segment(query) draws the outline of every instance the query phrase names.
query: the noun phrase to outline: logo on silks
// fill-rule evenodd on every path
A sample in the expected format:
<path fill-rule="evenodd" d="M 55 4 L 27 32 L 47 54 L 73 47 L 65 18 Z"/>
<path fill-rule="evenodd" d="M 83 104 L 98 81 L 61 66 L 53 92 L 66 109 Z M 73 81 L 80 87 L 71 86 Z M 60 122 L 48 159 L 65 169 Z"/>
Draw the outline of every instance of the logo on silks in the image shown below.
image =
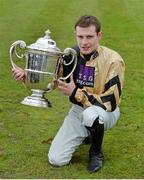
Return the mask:
<path fill-rule="evenodd" d="M 85 86 L 93 87 L 94 85 L 94 77 L 95 69 L 96 68 L 87 66 L 81 65 L 80 64 L 80 69 L 78 74 L 77 81 L 76 80 L 77 84 L 79 84 Z"/>

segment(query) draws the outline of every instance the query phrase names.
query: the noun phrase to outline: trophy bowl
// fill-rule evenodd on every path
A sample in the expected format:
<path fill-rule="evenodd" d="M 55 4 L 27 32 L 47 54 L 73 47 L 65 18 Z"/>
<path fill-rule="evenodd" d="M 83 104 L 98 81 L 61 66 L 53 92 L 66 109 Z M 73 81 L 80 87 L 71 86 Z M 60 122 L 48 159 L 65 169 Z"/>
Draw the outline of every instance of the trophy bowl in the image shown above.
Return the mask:
<path fill-rule="evenodd" d="M 45 93 L 49 93 L 52 89 L 51 87 L 51 83 L 53 79 L 58 79 L 65 80 L 71 76 L 71 75 L 74 71 L 76 67 L 77 61 L 77 54 L 75 50 L 71 48 L 66 48 L 63 53 L 60 50 L 56 45 L 56 42 L 50 38 L 50 32 L 49 30 L 45 32 L 45 36 L 41 38 L 40 38 L 34 43 L 26 47 L 26 43 L 22 40 L 18 40 L 13 43 L 10 48 L 10 61 L 13 68 L 16 66 L 13 60 L 14 54 L 17 58 L 21 59 L 25 59 L 25 83 L 24 83 L 29 92 L 30 91 L 31 91 L 31 95 L 24 98 L 24 99 L 21 103 L 25 105 L 33 106 L 38 107 L 50 107 L 52 106 L 49 100 L 45 97 Z M 61 66 L 68 66 L 72 64 L 73 62 L 73 67 L 71 71 L 67 76 L 63 77 L 59 77 L 59 70 Z M 67 64 L 66 60 L 63 58 L 70 55 L 71 59 Z M 24 50 L 24 54 L 19 54 L 18 52 L 18 48 Z"/>

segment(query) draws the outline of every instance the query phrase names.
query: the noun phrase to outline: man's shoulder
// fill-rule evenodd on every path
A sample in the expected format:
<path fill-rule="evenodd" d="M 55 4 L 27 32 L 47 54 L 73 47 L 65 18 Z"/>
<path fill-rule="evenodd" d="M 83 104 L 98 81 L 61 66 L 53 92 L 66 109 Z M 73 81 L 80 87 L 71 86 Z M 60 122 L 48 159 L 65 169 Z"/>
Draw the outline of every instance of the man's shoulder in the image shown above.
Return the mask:
<path fill-rule="evenodd" d="M 118 60 L 123 61 L 123 60 L 120 54 L 116 51 L 110 48 L 104 46 L 100 46 L 100 48 L 104 56 L 105 57 L 112 60 Z"/>
<path fill-rule="evenodd" d="M 111 55 L 114 54 L 118 54 L 118 52 L 113 49 L 109 48 L 105 46 L 100 46 L 100 48 L 104 53 L 111 54 Z"/>

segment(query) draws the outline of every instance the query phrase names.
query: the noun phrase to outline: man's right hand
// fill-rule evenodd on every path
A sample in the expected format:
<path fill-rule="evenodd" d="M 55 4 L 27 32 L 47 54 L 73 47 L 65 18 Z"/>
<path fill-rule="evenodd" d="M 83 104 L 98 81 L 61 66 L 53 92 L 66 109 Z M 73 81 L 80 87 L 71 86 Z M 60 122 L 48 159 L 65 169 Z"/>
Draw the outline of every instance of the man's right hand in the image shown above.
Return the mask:
<path fill-rule="evenodd" d="M 51 89 L 53 89 L 57 88 L 58 84 L 58 80 L 54 79 L 53 79 L 51 83 Z"/>
<path fill-rule="evenodd" d="M 25 82 L 26 76 L 25 71 L 21 68 L 15 65 L 14 65 L 13 69 L 12 67 L 13 78 L 17 81 Z"/>

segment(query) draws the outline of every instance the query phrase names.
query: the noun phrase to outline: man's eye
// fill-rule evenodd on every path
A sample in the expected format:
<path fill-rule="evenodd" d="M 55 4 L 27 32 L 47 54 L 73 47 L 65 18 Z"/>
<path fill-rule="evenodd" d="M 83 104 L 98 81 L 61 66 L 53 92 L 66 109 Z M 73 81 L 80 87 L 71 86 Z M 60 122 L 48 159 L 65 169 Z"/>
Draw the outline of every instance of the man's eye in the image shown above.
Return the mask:
<path fill-rule="evenodd" d="M 87 39 L 90 39 L 94 36 L 87 36 Z"/>
<path fill-rule="evenodd" d="M 79 39 L 82 39 L 84 37 L 82 36 L 78 36 Z"/>

